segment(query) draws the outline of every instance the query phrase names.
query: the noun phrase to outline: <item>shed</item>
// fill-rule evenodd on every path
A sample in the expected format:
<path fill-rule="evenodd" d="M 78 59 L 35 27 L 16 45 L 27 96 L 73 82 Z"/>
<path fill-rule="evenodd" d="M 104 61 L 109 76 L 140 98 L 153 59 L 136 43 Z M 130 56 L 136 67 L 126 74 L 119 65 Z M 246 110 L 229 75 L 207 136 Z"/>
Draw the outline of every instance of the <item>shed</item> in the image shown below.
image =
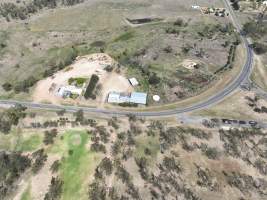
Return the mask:
<path fill-rule="evenodd" d="M 134 78 L 130 78 L 129 81 L 130 82 L 132 86 L 137 86 L 139 83 L 136 78 L 132 77 Z"/>

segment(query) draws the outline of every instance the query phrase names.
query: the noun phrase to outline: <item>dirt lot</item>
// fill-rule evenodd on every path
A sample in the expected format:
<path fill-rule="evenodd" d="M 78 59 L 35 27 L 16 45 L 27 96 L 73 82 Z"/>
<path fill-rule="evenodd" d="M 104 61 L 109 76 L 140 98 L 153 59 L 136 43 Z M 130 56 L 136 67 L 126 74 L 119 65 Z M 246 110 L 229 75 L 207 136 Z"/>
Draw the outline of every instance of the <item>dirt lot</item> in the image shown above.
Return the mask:
<path fill-rule="evenodd" d="M 39 81 L 33 93 L 33 102 L 47 102 L 55 104 L 61 104 L 65 102 L 72 103 L 83 103 L 84 100 L 81 95 L 77 100 L 64 99 L 57 94 L 58 89 L 62 86 L 68 85 L 68 80 L 71 78 L 77 78 L 81 77 L 90 79 L 90 77 L 94 74 L 98 75 L 100 79 L 99 83 L 102 87 L 100 94 L 96 100 L 96 103 L 104 103 L 109 92 L 113 91 L 124 92 L 129 92 L 133 90 L 127 78 L 115 72 L 108 73 L 104 68 L 110 65 L 111 67 L 114 63 L 112 58 L 105 54 L 94 54 L 92 55 L 84 56 L 77 58 L 74 64 L 71 65 L 61 71 L 58 72 L 51 77 L 48 77 L 47 79 Z M 88 83 L 82 88 L 85 89 Z M 51 86 L 54 89 L 50 90 Z"/>

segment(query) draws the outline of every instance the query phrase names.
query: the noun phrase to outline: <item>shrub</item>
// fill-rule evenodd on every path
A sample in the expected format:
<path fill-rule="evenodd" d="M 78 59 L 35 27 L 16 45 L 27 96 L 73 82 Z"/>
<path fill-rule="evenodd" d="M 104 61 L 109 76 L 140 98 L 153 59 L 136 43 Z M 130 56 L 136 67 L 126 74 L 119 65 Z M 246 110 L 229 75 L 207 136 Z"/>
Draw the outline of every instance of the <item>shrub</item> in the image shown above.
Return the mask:
<path fill-rule="evenodd" d="M 11 91 L 13 87 L 12 84 L 11 84 L 8 82 L 7 82 L 3 84 L 2 87 L 5 91 Z"/>
<path fill-rule="evenodd" d="M 138 107 L 138 104 L 134 103 L 126 102 L 122 103 L 117 104 L 122 107 Z"/>
<path fill-rule="evenodd" d="M 92 47 L 102 47 L 106 45 L 107 44 L 103 41 L 96 41 L 92 43 L 89 45 Z"/>
<path fill-rule="evenodd" d="M 160 83 L 160 78 L 155 74 L 157 73 L 152 73 L 152 74 L 149 78 L 148 82 L 150 83 L 148 84 L 155 85 Z"/>
<path fill-rule="evenodd" d="M 174 22 L 175 27 L 176 26 L 183 26 L 184 24 L 183 19 L 179 18 Z"/>
<path fill-rule="evenodd" d="M 86 99 L 91 98 L 95 99 L 95 95 L 93 93 L 99 80 L 99 77 L 97 75 L 93 74 L 87 87 L 85 92 L 84 96 Z"/>
<path fill-rule="evenodd" d="M 252 46 L 256 54 L 263 54 L 267 52 L 267 46 L 261 43 L 259 43 L 255 42 Z"/>

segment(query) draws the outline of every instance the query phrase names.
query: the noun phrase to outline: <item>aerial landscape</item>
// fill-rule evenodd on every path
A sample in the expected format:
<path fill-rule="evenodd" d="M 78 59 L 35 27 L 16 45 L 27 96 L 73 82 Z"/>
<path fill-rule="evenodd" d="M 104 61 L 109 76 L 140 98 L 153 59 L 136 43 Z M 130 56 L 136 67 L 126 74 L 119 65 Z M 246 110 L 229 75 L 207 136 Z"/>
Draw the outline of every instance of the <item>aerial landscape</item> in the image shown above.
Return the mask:
<path fill-rule="evenodd" d="M 191 200 L 267 200 L 267 1 L 262 0 L 59 0 L 0 0 L 0 200 Z"/>

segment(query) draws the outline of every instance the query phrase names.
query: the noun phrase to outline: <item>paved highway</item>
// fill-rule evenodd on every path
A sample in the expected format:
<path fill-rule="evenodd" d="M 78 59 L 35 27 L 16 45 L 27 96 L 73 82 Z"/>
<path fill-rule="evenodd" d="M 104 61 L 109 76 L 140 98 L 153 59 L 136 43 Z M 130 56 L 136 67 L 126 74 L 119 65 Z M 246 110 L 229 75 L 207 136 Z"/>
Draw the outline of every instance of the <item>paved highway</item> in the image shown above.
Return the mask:
<path fill-rule="evenodd" d="M 146 111 L 142 112 L 126 111 L 106 109 L 92 108 L 86 107 L 57 105 L 37 103 L 20 101 L 12 100 L 0 100 L 0 105 L 4 106 L 6 105 L 8 106 L 16 104 L 20 104 L 30 108 L 42 109 L 51 110 L 59 110 L 64 109 L 69 112 L 74 112 L 80 109 L 87 113 L 95 113 L 111 115 L 122 115 L 133 114 L 139 116 L 149 116 L 153 117 L 168 116 L 178 114 L 185 113 L 197 110 L 204 109 L 217 103 L 223 100 L 241 86 L 242 83 L 248 80 L 252 69 L 253 57 L 253 52 L 249 46 L 247 38 L 241 34 L 242 41 L 246 49 L 246 62 L 238 76 L 228 85 L 223 89 L 217 93 L 210 97 L 202 101 L 184 108 L 176 108 L 171 110 L 157 111 Z M 237 18 L 231 7 L 228 0 L 222 0 L 228 10 L 231 18 L 236 29 L 239 33 L 241 30 L 241 26 L 237 19 Z"/>

